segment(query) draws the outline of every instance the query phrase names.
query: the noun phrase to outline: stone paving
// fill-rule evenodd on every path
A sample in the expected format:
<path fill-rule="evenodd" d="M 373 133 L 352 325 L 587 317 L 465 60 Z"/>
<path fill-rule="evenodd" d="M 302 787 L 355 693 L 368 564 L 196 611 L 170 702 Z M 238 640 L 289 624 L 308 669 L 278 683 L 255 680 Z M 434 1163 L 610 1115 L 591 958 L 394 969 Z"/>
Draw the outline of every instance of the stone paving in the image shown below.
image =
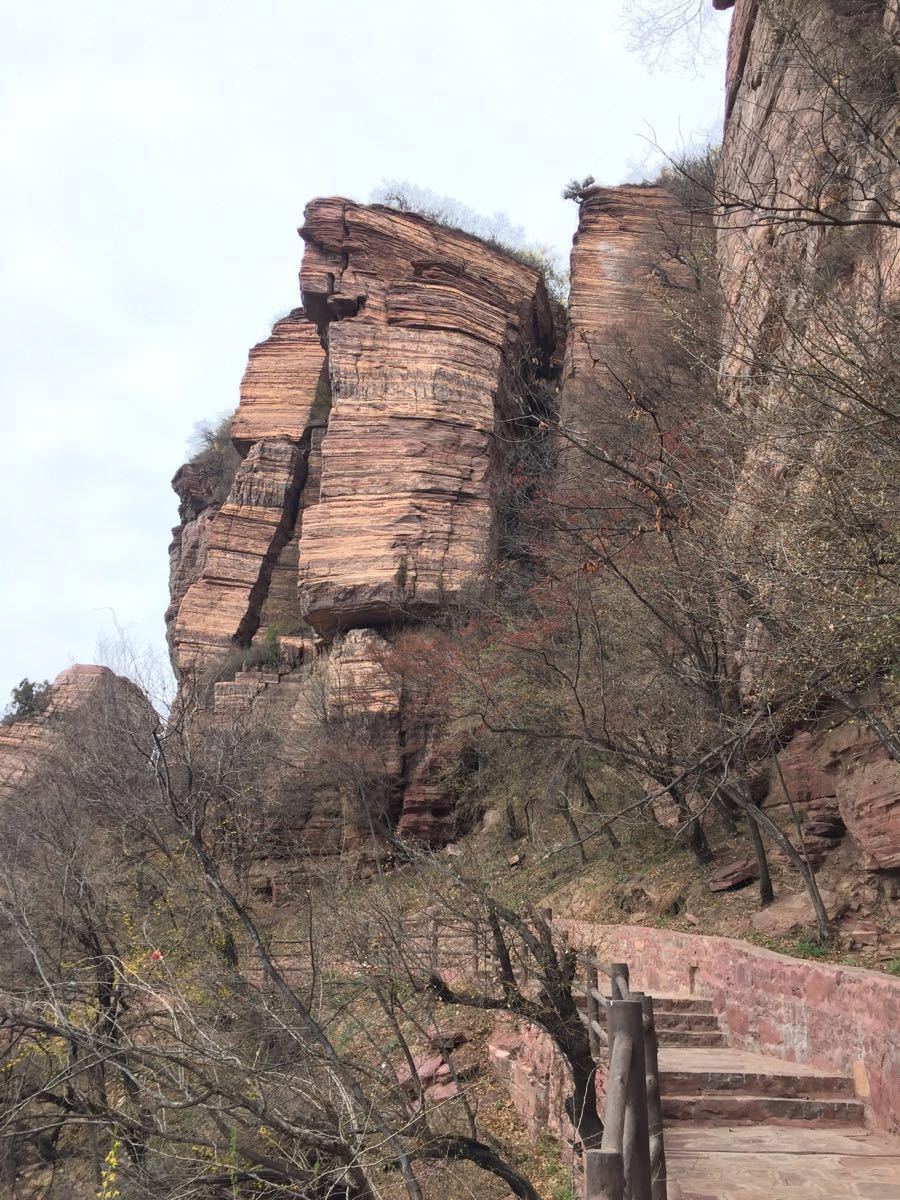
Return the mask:
<path fill-rule="evenodd" d="M 851 1078 L 767 1055 L 721 1045 L 698 1046 L 692 1039 L 690 1015 L 708 1011 L 708 1002 L 697 998 L 659 998 L 655 1003 L 662 1012 L 685 1014 L 681 1020 L 669 1020 L 659 1053 L 659 1071 L 663 1105 L 670 1200 L 900 1200 L 900 1139 L 865 1129 L 863 1104 L 855 1097 Z"/>
<path fill-rule="evenodd" d="M 900 1139 L 862 1129 L 847 1130 L 764 1126 L 734 1128 L 675 1123 L 666 1128 L 666 1150 L 669 1181 L 669 1200 L 900 1200 Z"/>

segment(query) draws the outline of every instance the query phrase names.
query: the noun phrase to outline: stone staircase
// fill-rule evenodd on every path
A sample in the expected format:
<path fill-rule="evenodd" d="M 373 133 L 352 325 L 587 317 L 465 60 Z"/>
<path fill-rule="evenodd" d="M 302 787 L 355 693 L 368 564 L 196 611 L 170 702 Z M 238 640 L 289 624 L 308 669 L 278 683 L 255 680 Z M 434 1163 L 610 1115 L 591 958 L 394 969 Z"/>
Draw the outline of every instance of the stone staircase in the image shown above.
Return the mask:
<path fill-rule="evenodd" d="M 900 1200 L 900 1140 L 866 1130 L 864 1102 L 856 1096 L 852 1078 L 730 1046 L 710 1001 L 696 996 L 653 997 L 659 1049 L 659 1075 L 664 1119 L 670 1200 Z"/>
<path fill-rule="evenodd" d="M 717 1124 L 748 1124 L 794 1122 L 839 1122 L 860 1126 L 864 1123 L 864 1105 L 855 1095 L 853 1081 L 849 1077 L 824 1073 L 809 1067 L 749 1051 L 730 1048 L 709 1000 L 698 998 L 659 998 L 654 999 L 655 1019 L 660 1050 L 660 1087 L 664 1117 L 668 1122 L 687 1121 Z"/>

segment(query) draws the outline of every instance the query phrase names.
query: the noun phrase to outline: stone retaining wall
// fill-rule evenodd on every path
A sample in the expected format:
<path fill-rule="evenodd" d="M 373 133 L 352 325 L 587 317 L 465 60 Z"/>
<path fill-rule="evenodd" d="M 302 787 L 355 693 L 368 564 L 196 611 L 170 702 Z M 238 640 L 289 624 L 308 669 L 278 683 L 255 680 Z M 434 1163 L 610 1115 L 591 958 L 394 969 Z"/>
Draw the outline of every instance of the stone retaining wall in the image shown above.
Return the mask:
<path fill-rule="evenodd" d="M 632 986 L 659 995 L 691 993 L 710 998 L 733 1045 L 854 1076 L 858 1096 L 866 1100 L 869 1123 L 876 1128 L 900 1133 L 900 980 L 875 971 L 792 958 L 734 939 L 635 926 L 605 925 L 559 920 L 556 928 L 567 931 L 573 944 L 596 947 L 601 960 L 629 962 Z"/>

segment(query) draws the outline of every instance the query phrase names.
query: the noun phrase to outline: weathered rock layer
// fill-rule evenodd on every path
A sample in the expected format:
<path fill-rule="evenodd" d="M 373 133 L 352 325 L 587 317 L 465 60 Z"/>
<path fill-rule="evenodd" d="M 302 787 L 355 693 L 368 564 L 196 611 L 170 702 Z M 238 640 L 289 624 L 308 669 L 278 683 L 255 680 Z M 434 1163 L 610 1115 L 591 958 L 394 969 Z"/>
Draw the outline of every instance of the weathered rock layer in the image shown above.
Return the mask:
<path fill-rule="evenodd" d="M 47 773 L 58 770 L 61 778 L 67 778 L 78 769 L 80 759 L 89 757 L 95 749 L 103 750 L 103 762 L 132 761 L 155 723 L 155 715 L 145 695 L 136 685 L 103 666 L 76 664 L 60 673 L 50 686 L 40 710 L 33 715 L 0 724 L 0 799 L 17 790 L 40 783 Z"/>
<path fill-rule="evenodd" d="M 300 277 L 305 306 L 327 335 L 333 408 L 323 445 L 320 502 L 306 517 L 300 544 L 301 606 L 308 623 L 326 634 L 338 627 L 378 624 L 448 605 L 474 585 L 492 553 L 495 517 L 493 495 L 504 458 L 496 433 L 515 437 L 522 378 L 548 367 L 554 344 L 552 313 L 538 273 L 463 233 L 436 227 L 417 216 L 337 199 L 310 203 L 302 230 L 307 246 Z"/>
<path fill-rule="evenodd" d="M 556 343 L 553 312 L 538 272 L 468 235 L 436 226 L 415 215 L 338 199 L 312 201 L 301 232 L 307 244 L 300 276 L 304 306 L 277 323 L 269 339 L 252 349 L 230 435 L 242 457 L 224 503 L 199 462 L 186 464 L 173 481 L 182 501 L 172 549 L 170 636 L 175 667 L 184 679 L 206 673 L 235 675 L 216 685 L 215 704 L 223 712 L 262 704 L 283 727 L 291 786 L 296 791 L 290 845 L 323 853 L 370 834 L 376 826 L 433 841 L 449 836 L 453 820 L 452 798 L 438 780 L 436 734 L 402 708 L 383 666 L 394 628 L 455 603 L 479 586 L 496 548 L 497 503 L 509 441 L 523 435 L 527 383 L 552 372 Z M 376 820 L 352 798 L 352 781 L 321 783 L 308 768 L 334 722 L 354 725 L 362 751 L 356 771 L 378 775 L 384 795 Z"/>

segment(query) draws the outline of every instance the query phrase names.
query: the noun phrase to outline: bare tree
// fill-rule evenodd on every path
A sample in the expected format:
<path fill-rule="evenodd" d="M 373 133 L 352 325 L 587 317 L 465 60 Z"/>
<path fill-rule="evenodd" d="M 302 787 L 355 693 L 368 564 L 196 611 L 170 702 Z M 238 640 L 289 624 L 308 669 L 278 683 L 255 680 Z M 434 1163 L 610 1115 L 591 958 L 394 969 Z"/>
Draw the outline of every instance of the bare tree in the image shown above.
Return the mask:
<path fill-rule="evenodd" d="M 536 1200 L 537 1192 L 496 1146 L 485 1142 L 467 1120 L 457 1132 L 439 1108 L 416 1104 L 394 1070 L 410 1055 L 406 1031 L 384 1061 L 392 1011 L 373 1005 L 371 981 L 351 967 L 330 930 L 340 923 L 332 889 L 327 906 L 316 898 L 325 868 L 307 863 L 308 888 L 293 918 L 291 946 L 273 940 L 269 899 L 258 890 L 256 866 L 287 815 L 292 793 L 273 788 L 272 758 L 278 754 L 278 733 L 250 710 L 210 719 L 202 710 L 178 708 L 165 724 L 144 704 L 138 721 L 114 707 L 69 730 L 56 755 L 4 804 L 0 897 L 3 973 L 0 979 L 0 1052 L 5 1100 L 0 1126 L 12 1191 L 39 1172 L 46 1195 L 46 1173 L 66 1163 L 58 1188 L 79 1157 L 90 1160 L 98 1191 L 117 1189 L 128 1197 L 283 1194 L 286 1189 L 315 1199 L 376 1200 L 386 1171 L 413 1200 L 422 1196 L 421 1172 L 448 1161 L 471 1163 L 523 1200 Z"/>

